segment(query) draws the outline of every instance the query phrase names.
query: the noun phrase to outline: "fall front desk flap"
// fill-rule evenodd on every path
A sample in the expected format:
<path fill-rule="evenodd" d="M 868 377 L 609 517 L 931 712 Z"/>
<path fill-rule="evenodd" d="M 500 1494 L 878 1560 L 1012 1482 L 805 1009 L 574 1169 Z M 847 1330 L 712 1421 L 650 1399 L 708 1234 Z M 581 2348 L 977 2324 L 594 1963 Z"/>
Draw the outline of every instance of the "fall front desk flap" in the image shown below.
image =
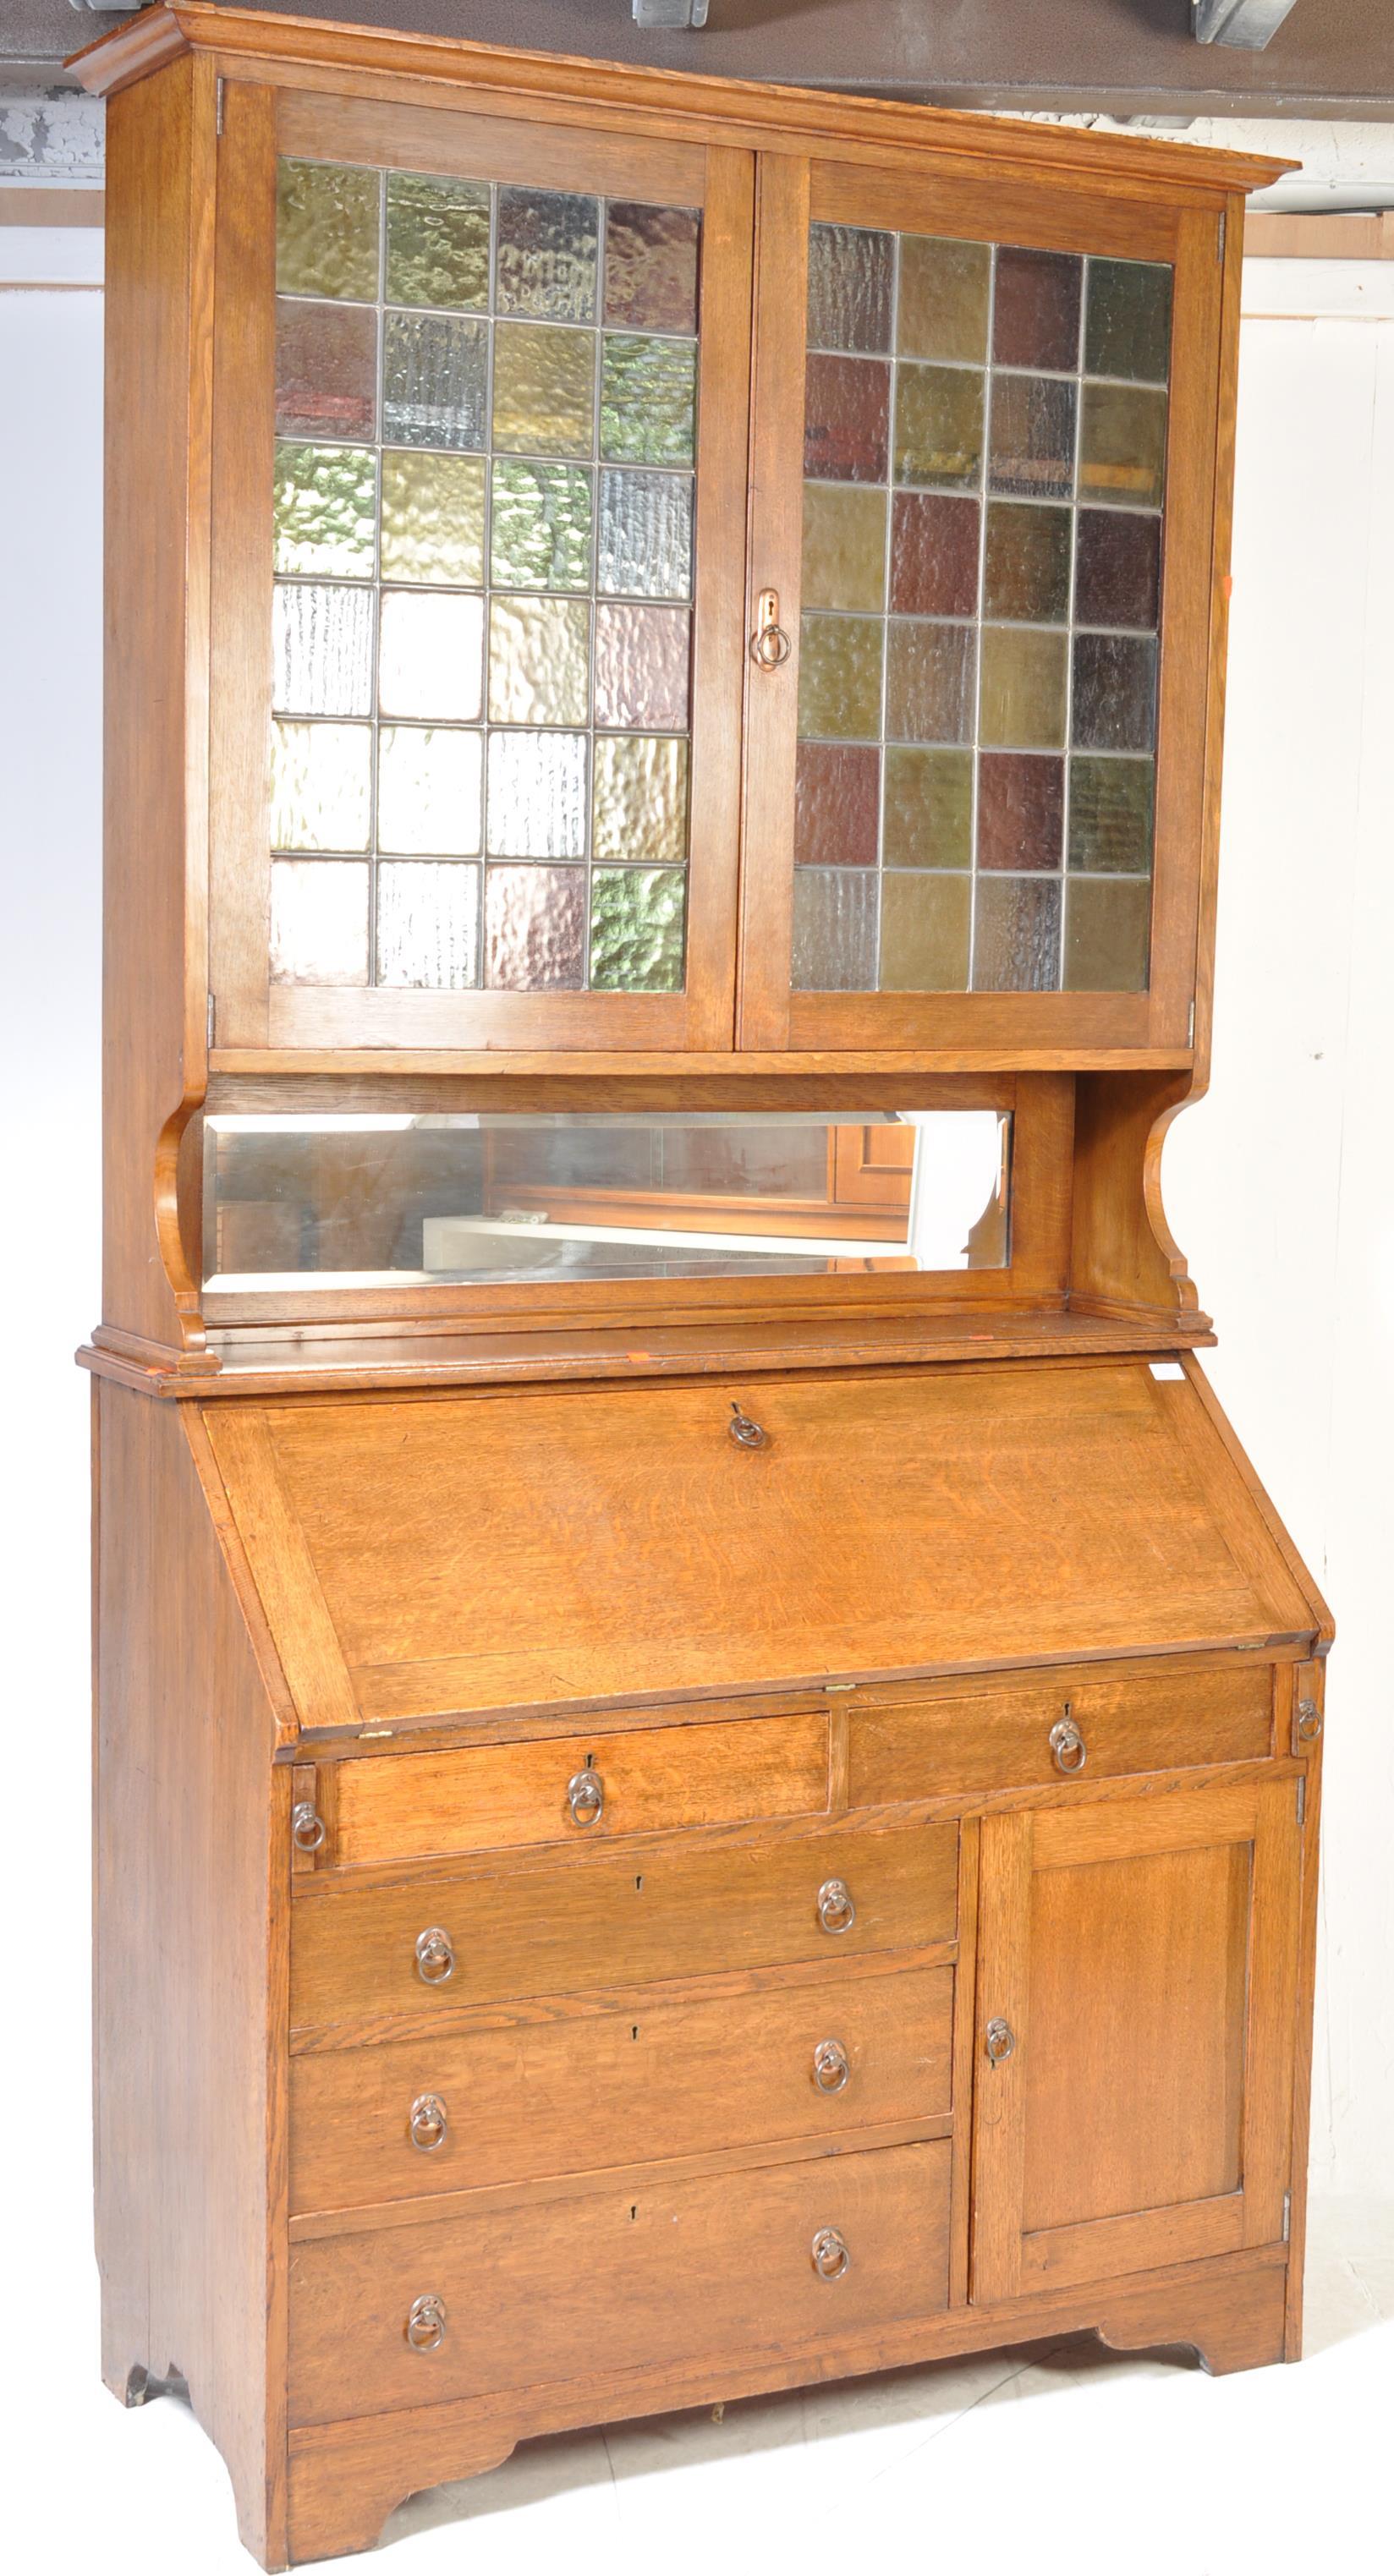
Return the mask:
<path fill-rule="evenodd" d="M 308 1728 L 581 1705 L 1101 1654 L 1300 1638 L 1317 1619 L 1193 1385 L 1133 1361 L 722 1383 L 488 1393 L 433 1399 L 210 1404 L 203 1418 L 302 1725 Z"/>

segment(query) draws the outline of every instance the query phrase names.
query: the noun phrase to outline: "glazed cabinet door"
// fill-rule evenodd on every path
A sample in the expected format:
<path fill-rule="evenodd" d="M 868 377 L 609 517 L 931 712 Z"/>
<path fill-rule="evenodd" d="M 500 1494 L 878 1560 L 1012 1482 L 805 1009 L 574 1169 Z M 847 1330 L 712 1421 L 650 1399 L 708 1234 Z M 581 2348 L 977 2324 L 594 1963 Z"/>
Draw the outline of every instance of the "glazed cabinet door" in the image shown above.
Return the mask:
<path fill-rule="evenodd" d="M 747 1047 L 900 1047 L 961 1044 L 1184 1048 L 1190 1042 L 1204 803 L 1224 234 L 1219 215 L 1071 185 L 974 177 L 946 162 L 923 173 L 767 159 L 760 168 L 751 583 L 768 630 L 749 685 L 749 789 L 740 1032 Z"/>
<path fill-rule="evenodd" d="M 422 109 L 228 81 L 219 154 L 212 505 L 212 987 L 220 1048 L 730 1049 L 733 1034 L 753 178 L 750 153 L 461 108 Z"/>
<path fill-rule="evenodd" d="M 979 2303 L 1135 2272 L 1281 2240 L 1288 2180 L 1300 1855 L 1296 1782 L 1285 1780 L 985 1818 L 982 1826 L 975 2083 L 972 2295 Z"/>

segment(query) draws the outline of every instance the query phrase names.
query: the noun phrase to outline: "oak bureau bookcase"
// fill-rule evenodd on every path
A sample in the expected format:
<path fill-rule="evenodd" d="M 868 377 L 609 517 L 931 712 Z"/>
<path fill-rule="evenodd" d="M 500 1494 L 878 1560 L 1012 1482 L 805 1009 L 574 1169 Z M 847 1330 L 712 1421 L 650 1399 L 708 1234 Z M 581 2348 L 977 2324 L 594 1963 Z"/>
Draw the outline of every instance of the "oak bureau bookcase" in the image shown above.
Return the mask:
<path fill-rule="evenodd" d="M 524 2437 L 1061 2332 L 1193 2347 L 1218 2371 L 1299 2352 L 1325 1610 L 1214 1401 L 1195 1353 L 1214 1338 L 1161 1207 L 1164 1131 L 1207 1074 L 1242 202 L 1278 165 L 1147 141 L 638 71 L 170 0 L 79 58 L 109 110 L 104 1319 L 92 1338 L 96 1528 L 97 2221 L 106 2380 L 129 2403 L 180 2382 L 229 2466 L 246 2546 L 269 2569 L 370 2545 L 404 2494 L 496 2465 Z"/>

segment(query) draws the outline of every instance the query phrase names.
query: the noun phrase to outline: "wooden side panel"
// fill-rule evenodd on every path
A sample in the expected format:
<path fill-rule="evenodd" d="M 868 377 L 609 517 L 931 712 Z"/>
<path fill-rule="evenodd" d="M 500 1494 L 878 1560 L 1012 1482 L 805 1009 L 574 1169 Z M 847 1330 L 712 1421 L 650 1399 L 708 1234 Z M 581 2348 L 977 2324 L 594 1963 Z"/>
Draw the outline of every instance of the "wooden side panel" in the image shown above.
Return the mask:
<path fill-rule="evenodd" d="M 111 102 L 107 122 L 105 610 L 104 1262 L 103 1313 L 108 1325 L 153 1343 L 202 1345 L 196 1289 L 179 1237 L 174 1185 L 179 1138 L 206 1085 L 208 477 L 213 198 L 215 146 L 212 66 L 185 57 Z"/>
<path fill-rule="evenodd" d="M 232 2474 L 243 2540 L 268 2566 L 284 2562 L 284 2108 L 282 2100 L 287 1946 L 284 1807 L 289 1773 L 272 1774 L 273 1717 L 187 1446 L 181 1410 L 101 1385 L 95 1882 L 96 2228 L 103 2293 L 103 2374 L 118 2396 L 140 2395 L 146 2380 L 179 2376 Z"/>

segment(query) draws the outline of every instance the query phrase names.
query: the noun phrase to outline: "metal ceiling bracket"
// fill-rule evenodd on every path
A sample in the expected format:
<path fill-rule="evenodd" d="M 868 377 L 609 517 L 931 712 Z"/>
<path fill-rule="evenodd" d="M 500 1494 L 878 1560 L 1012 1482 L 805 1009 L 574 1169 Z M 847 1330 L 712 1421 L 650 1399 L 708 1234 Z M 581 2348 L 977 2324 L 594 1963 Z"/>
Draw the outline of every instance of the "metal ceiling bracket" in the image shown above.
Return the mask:
<path fill-rule="evenodd" d="M 1192 33 L 1196 41 L 1205 44 L 1215 43 L 1251 50 L 1263 50 L 1294 7 L 1296 0 L 1191 0 Z"/>
<path fill-rule="evenodd" d="M 682 30 L 703 27 L 707 21 L 709 0 L 632 0 L 632 13 L 635 24 L 646 30 Z"/>

